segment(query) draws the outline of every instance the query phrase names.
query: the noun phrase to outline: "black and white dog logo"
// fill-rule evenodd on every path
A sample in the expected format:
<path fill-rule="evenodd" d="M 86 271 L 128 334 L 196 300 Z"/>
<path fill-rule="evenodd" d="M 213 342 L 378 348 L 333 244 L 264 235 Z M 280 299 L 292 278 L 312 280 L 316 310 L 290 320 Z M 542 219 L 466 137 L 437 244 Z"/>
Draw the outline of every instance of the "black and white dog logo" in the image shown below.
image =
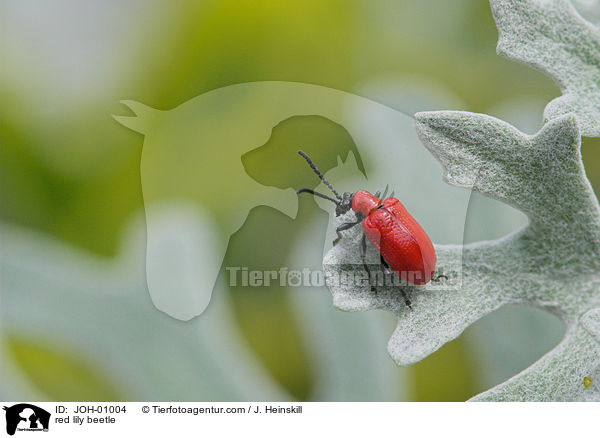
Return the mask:
<path fill-rule="evenodd" d="M 14 435 L 16 431 L 48 431 L 50 417 L 50 413 L 43 409 L 31 404 L 22 403 L 7 407 L 2 407 L 6 412 L 6 430 L 9 435 Z"/>

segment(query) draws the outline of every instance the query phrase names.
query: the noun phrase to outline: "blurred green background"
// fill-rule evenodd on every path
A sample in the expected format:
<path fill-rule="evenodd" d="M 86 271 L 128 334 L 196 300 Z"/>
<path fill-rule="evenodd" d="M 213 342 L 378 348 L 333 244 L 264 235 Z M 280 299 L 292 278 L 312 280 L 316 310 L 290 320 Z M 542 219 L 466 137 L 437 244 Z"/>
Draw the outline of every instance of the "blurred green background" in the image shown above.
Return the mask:
<path fill-rule="evenodd" d="M 140 180 L 140 159 L 143 137 L 116 123 L 110 115 L 128 113 L 118 101 L 131 98 L 158 109 L 170 109 L 209 90 L 242 82 L 270 80 L 306 82 L 352 92 L 380 101 L 386 98 L 368 92 L 370 85 L 392 78 L 409 78 L 434 85 L 463 101 L 461 109 L 498 115 L 502 104 L 512 100 L 539 103 L 531 117 L 541 122 L 543 104 L 561 93 L 548 77 L 495 55 L 497 34 L 487 1 L 477 0 L 278 2 L 263 0 L 159 2 L 155 1 L 109 2 L 50 1 L 43 4 L 34 1 L 8 0 L 0 5 L 0 220 L 40 230 L 73 245 L 106 258 L 115 257 L 124 225 L 143 208 Z M 278 286 L 257 291 L 231 290 L 237 320 L 246 340 L 277 382 L 299 399 L 306 399 L 313 385 L 307 352 L 290 313 L 288 294 Z M 46 347 L 42 341 L 8 333 L 8 345 L 22 369 L 51 398 L 66 400 L 101 400 L 129 398 L 111 385 L 111 378 L 71 353 Z M 462 337 L 408 370 L 411 401 L 462 401 L 486 389 L 477 378 L 482 362 Z M 257 268 L 275 266 L 294 243 L 299 225 L 265 209 L 254 209 L 243 228 L 231 239 L 225 262 L 233 265 L 250 254 Z M 309 117 L 283 131 L 277 142 L 296 141 L 306 132 L 331 144 L 347 142 L 346 133 L 334 130 L 320 118 Z M 592 185 L 600 188 L 600 141 L 584 138 L 583 156 Z M 302 199 L 298 221 L 307 221 L 323 212 L 311 200 Z M 270 236 L 277 236 L 277 247 L 259 244 Z M 480 330 L 477 324 L 468 331 Z"/>

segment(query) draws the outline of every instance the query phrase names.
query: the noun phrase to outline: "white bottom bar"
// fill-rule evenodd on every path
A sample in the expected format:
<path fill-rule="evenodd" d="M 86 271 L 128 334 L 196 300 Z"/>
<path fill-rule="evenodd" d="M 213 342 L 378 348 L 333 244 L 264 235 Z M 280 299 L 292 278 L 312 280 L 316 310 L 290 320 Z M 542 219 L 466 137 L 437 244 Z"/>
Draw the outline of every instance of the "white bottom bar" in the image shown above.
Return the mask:
<path fill-rule="evenodd" d="M 596 404 L 570 403 L 318 403 L 204 403 L 151 402 L 137 403 L 60 403 L 43 402 L 30 404 L 49 413 L 47 436 L 73 437 L 140 436 L 201 436 L 206 433 L 230 436 L 237 434 L 241 436 L 310 436 L 318 432 L 318 436 L 383 436 L 448 436 L 473 437 L 540 436 L 544 434 L 577 436 L 591 430 L 597 410 Z M 42 431 L 43 411 L 19 406 L 11 410 L 13 406 L 23 402 L 6 402 L 5 420 L 0 437 L 5 435 L 7 422 L 15 421 L 15 411 L 21 411 L 15 436 L 30 437 L 29 431 Z"/>

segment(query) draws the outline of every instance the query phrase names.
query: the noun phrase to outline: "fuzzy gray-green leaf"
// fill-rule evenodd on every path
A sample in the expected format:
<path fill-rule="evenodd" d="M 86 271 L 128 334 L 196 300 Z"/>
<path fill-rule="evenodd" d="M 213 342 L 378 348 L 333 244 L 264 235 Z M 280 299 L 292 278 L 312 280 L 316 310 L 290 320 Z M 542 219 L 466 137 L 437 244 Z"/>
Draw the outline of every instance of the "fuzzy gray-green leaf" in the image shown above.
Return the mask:
<path fill-rule="evenodd" d="M 575 113 L 583 135 L 590 136 L 600 136 L 600 29 L 583 18 L 568 0 L 491 0 L 490 3 L 499 33 L 497 53 L 506 57 L 524 63 L 549 75 L 557 84 L 563 92 L 562 96 L 550 102 L 546 107 L 544 117 L 549 120 L 563 114 Z"/>
<path fill-rule="evenodd" d="M 425 145 L 444 167 L 447 181 L 451 184 L 469 188 L 514 206 L 528 215 L 529 223 L 519 230 L 498 240 L 462 246 L 435 245 L 438 258 L 436 271 L 450 277 L 441 285 L 382 287 L 375 295 L 366 285 L 330 281 L 328 285 L 334 296 L 334 304 L 343 310 L 387 309 L 398 317 L 398 325 L 388 344 L 389 353 L 400 365 L 408 365 L 422 359 L 462 333 L 470 324 L 506 304 L 528 304 L 545 309 L 559 316 L 568 328 L 561 344 L 519 375 L 474 399 L 479 400 L 590 400 L 596 397 L 594 390 L 583 387 L 583 378 L 598 375 L 600 345 L 595 337 L 599 332 L 595 313 L 590 314 L 580 322 L 581 316 L 600 305 L 600 217 L 598 203 L 586 178 L 581 159 L 579 131 L 574 117 L 567 115 L 552 120 L 536 135 L 528 135 L 493 117 L 465 112 L 441 111 L 415 114 L 417 132 Z M 364 271 L 359 258 L 360 229 L 346 231 L 343 240 L 327 254 L 324 263 L 330 278 L 342 278 L 341 273 L 352 272 L 357 276 Z M 414 304 L 412 312 L 404 307 L 400 287 L 404 289 Z M 369 255 L 373 258 L 375 250 L 371 246 Z M 350 218 L 341 217 L 339 224 Z"/>

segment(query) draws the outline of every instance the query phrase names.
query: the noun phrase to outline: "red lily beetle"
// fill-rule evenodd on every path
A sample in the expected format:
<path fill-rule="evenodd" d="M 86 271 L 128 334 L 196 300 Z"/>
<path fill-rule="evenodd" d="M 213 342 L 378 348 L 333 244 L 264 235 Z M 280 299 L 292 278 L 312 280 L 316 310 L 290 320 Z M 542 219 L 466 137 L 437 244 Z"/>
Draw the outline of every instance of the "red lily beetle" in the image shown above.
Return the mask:
<path fill-rule="evenodd" d="M 349 229 L 362 222 L 364 233 L 362 237 L 360 248 L 363 265 L 368 274 L 371 283 L 372 274 L 365 260 L 366 254 L 366 238 L 379 250 L 381 264 L 386 271 L 393 270 L 406 282 L 416 285 L 423 285 L 431 281 L 435 271 L 436 255 L 432 242 L 419 224 L 408 212 L 398 199 L 391 197 L 385 198 L 385 191 L 383 196 L 384 200 L 379 198 L 379 191 L 374 195 L 363 189 L 354 193 L 347 192 L 340 196 L 308 156 L 302 151 L 297 152 L 306 160 L 312 169 L 324 183 L 335 194 L 335 199 L 331 197 L 308 188 L 299 189 L 296 193 L 309 193 L 330 201 L 336 205 L 335 214 L 339 216 L 346 213 L 351 209 L 355 212 L 356 221 L 342 224 L 336 230 L 338 237 L 334 243 L 338 242 L 341 237 L 340 232 Z M 410 302 L 402 289 L 407 307 L 412 307 Z M 375 286 L 371 285 L 371 291 L 376 292 Z M 434 281 L 445 276 L 440 274 Z"/>

